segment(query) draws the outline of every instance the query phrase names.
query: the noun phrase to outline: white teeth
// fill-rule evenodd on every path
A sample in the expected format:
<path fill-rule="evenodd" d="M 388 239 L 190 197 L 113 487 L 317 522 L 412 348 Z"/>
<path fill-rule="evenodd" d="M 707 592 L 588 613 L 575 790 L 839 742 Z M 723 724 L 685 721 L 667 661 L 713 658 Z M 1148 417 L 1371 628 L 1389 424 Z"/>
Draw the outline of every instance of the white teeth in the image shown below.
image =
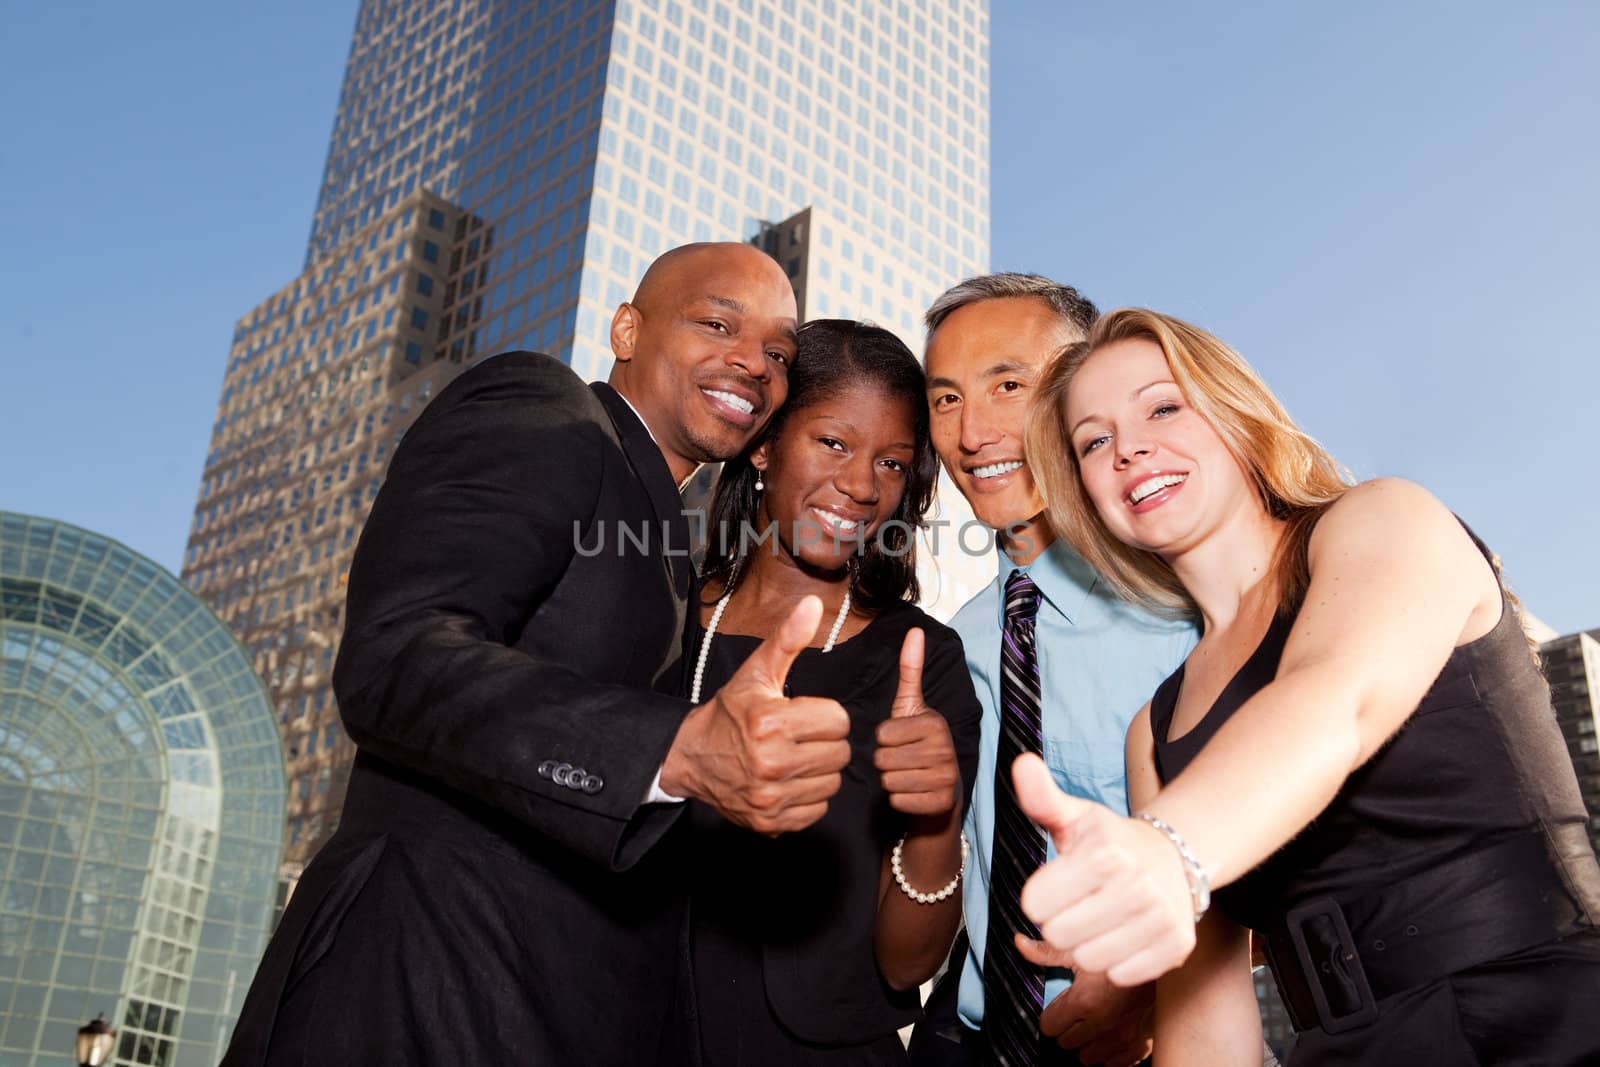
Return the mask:
<path fill-rule="evenodd" d="M 706 394 L 717 399 L 740 411 L 745 414 L 753 414 L 754 406 L 752 402 L 735 394 L 719 390 L 705 389 Z"/>
<path fill-rule="evenodd" d="M 1130 491 L 1129 498 L 1135 505 L 1164 488 L 1183 483 L 1186 479 L 1186 475 L 1178 474 L 1168 474 L 1155 476 L 1142 481 Z"/>
<path fill-rule="evenodd" d="M 821 519 L 824 526 L 839 534 L 852 534 L 858 530 L 861 525 L 859 521 L 844 518 L 834 513 L 817 508 L 812 508 L 813 513 Z"/>
<path fill-rule="evenodd" d="M 1010 461 L 977 467 L 973 469 L 974 476 L 981 479 L 997 477 L 1020 469 L 1024 464 L 1020 461 Z"/>

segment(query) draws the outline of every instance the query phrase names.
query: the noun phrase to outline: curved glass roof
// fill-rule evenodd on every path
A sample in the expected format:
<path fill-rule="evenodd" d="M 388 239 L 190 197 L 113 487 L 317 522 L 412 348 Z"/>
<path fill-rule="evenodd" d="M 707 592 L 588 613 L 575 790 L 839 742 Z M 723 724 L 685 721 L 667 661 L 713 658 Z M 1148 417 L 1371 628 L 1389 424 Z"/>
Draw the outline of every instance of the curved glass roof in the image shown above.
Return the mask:
<path fill-rule="evenodd" d="M 286 777 L 272 708 L 245 652 L 211 611 L 164 569 L 112 540 L 64 523 L 0 511 L 0 1063 L 59 1063 L 81 1025 L 102 1011 L 120 1028 L 116 1063 L 215 1064 L 221 1053 L 267 937 L 273 913 L 285 823 Z"/>

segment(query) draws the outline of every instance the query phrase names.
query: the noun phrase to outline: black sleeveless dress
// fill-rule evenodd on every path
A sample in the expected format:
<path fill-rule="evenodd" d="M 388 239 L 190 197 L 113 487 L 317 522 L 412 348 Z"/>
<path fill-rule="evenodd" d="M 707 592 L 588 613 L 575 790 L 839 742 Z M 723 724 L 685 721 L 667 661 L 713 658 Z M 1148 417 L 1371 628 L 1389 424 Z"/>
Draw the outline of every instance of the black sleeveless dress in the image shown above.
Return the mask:
<path fill-rule="evenodd" d="M 1514 609 L 1503 598 L 1501 619 L 1488 634 L 1456 649 L 1415 712 L 1381 750 L 1349 777 L 1327 809 L 1294 839 L 1249 874 L 1214 894 L 1214 905 L 1261 940 L 1298 1035 L 1291 1065 L 1600 1064 L 1600 873 L 1586 833 L 1586 813 L 1545 682 L 1531 657 Z M 1174 740 L 1168 736 L 1184 668 L 1162 683 L 1150 706 L 1156 765 L 1163 783 L 1180 773 L 1233 712 L 1275 676 L 1295 615 L 1281 612 L 1257 648 L 1195 728 Z"/>

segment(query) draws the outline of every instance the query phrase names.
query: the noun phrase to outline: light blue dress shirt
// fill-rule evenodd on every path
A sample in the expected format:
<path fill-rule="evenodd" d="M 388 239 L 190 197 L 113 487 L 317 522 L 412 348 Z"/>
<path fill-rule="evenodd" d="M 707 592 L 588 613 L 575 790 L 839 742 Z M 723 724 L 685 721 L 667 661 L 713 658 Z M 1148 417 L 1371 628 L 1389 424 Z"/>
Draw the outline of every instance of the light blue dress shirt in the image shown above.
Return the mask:
<path fill-rule="evenodd" d="M 1043 756 L 1059 786 L 1067 793 L 1099 802 L 1124 815 L 1128 809 L 1124 762 L 1125 738 L 1130 721 L 1193 647 L 1198 636 L 1192 624 L 1160 619 L 1120 599 L 1066 543 L 1058 540 L 1025 569 L 1042 594 L 1035 631 L 1042 693 Z M 961 638 L 982 711 L 978 772 L 965 827 L 972 849 L 962 888 L 969 947 L 959 990 L 959 1013 L 965 1025 L 979 1029 L 984 1013 L 982 970 L 986 941 L 994 819 L 994 787 L 1000 719 L 1000 654 L 1005 582 L 1017 568 L 1002 551 L 998 577 L 964 606 L 950 622 Z M 1049 1003 L 1070 984 L 1060 971 L 1046 978 L 1045 1003 Z M 1046 854 L 1056 855 L 1052 841 Z"/>

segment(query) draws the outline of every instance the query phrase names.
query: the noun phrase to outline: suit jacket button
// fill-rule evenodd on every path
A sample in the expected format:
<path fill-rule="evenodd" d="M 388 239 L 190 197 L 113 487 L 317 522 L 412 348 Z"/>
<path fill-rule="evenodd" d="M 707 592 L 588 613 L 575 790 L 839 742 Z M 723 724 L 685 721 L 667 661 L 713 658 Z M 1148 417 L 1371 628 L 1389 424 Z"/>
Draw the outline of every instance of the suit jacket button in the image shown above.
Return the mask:
<path fill-rule="evenodd" d="M 603 779 L 597 775 L 588 775 L 582 783 L 582 791 L 590 795 L 594 795 L 601 791 L 604 785 Z"/>
<path fill-rule="evenodd" d="M 564 784 L 569 788 L 575 790 L 581 790 L 587 777 L 587 772 L 581 767 L 574 766 L 570 771 Z"/>
<path fill-rule="evenodd" d="M 547 760 L 538 765 L 537 772 L 542 778 L 551 779 L 554 765 L 554 761 Z"/>

